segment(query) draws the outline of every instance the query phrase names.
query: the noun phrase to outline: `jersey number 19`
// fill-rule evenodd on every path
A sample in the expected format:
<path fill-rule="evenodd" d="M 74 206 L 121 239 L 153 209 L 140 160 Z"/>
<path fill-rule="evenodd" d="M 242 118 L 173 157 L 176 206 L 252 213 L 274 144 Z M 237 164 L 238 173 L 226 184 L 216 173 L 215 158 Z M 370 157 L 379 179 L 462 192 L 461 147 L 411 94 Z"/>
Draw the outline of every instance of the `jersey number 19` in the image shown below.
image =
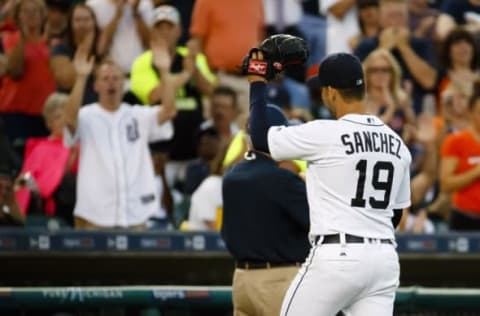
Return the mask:
<path fill-rule="evenodd" d="M 377 161 L 373 166 L 373 170 L 372 185 L 375 190 L 384 191 L 384 196 L 382 200 L 378 200 L 373 197 L 369 197 L 369 203 L 372 208 L 377 209 L 385 209 L 389 204 L 394 172 L 394 167 L 392 163 L 388 161 Z M 356 164 L 356 169 L 359 173 L 355 198 L 351 198 L 351 206 L 358 207 L 366 207 L 366 200 L 364 197 L 364 192 L 366 179 L 367 165 L 367 160 L 363 159 Z M 380 171 L 386 171 L 387 175 L 386 181 L 380 181 Z"/>

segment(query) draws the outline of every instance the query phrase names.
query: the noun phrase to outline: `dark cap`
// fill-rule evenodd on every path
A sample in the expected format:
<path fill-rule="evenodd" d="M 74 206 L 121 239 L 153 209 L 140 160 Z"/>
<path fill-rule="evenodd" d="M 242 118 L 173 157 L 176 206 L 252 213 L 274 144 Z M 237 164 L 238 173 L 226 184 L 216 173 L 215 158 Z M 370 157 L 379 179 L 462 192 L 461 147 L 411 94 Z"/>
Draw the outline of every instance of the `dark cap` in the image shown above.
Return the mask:
<path fill-rule="evenodd" d="M 364 80 L 364 75 L 362 65 L 359 59 L 354 55 L 346 53 L 335 53 L 324 58 L 320 64 L 318 71 L 318 75 L 308 80 L 308 85 L 312 87 L 313 86 L 318 88 L 330 86 L 336 89 L 349 89 L 361 87 L 365 85 Z"/>
<path fill-rule="evenodd" d="M 282 109 L 287 109 L 287 110 L 291 108 L 291 99 L 290 95 L 288 91 L 283 85 L 275 83 L 269 83 L 267 86 L 266 91 L 266 95 L 267 103 L 276 105 Z"/>
<path fill-rule="evenodd" d="M 269 126 L 279 126 L 283 125 L 285 126 L 289 125 L 286 117 L 283 112 L 278 106 L 270 104 L 267 104 L 267 113 L 266 111 L 267 117 L 267 121 Z"/>

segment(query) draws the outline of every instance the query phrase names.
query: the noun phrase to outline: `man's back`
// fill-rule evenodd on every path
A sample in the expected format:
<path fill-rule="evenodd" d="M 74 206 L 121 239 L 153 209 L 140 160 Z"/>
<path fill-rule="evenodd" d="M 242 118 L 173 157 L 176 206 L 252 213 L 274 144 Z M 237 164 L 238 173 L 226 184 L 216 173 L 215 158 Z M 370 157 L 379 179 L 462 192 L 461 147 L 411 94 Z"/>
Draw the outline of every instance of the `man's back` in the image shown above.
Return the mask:
<path fill-rule="evenodd" d="M 303 262 L 307 254 L 309 247 L 307 236 L 309 222 L 308 215 L 308 208 L 304 183 L 298 176 L 287 170 L 279 168 L 274 161 L 269 158 L 257 153 L 255 159 L 240 162 L 224 175 L 223 186 L 223 198 L 224 202 L 223 215 L 222 235 L 229 249 L 237 260 L 280 263 L 285 262 Z"/>
<path fill-rule="evenodd" d="M 409 166 L 411 159 L 410 153 L 398 135 L 374 116 L 351 114 L 343 117 L 336 121 L 319 120 L 296 127 L 291 127 L 284 129 L 272 128 L 269 132 L 269 144 L 272 155 L 276 160 L 293 159 L 308 160 L 307 177 L 307 189 L 310 207 L 311 227 L 311 235 L 319 236 L 342 232 L 365 237 L 394 239 L 394 229 L 391 223 L 393 209 L 400 209 L 409 205 L 410 196 L 409 185 Z"/>

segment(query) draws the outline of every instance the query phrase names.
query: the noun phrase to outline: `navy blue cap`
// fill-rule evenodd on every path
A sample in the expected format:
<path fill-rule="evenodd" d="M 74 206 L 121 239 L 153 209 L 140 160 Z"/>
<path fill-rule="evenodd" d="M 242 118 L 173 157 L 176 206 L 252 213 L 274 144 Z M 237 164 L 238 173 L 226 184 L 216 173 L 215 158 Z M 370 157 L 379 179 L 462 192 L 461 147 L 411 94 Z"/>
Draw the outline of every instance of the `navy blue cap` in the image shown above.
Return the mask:
<path fill-rule="evenodd" d="M 318 75 L 308 80 L 308 85 L 319 88 L 329 86 L 336 89 L 349 89 L 361 87 L 365 85 L 363 68 L 359 59 L 354 55 L 346 53 L 337 53 L 329 55 L 323 59 L 319 66 Z"/>
<path fill-rule="evenodd" d="M 291 107 L 291 99 L 290 95 L 288 91 L 282 84 L 274 83 L 268 83 L 266 89 L 266 100 L 268 104 L 273 104 L 281 108 L 282 109 L 290 109 Z"/>
<path fill-rule="evenodd" d="M 288 121 L 282 110 L 277 106 L 272 104 L 267 104 L 266 110 L 267 118 L 267 122 L 269 126 L 278 126 L 282 125 L 286 126 L 288 125 Z"/>

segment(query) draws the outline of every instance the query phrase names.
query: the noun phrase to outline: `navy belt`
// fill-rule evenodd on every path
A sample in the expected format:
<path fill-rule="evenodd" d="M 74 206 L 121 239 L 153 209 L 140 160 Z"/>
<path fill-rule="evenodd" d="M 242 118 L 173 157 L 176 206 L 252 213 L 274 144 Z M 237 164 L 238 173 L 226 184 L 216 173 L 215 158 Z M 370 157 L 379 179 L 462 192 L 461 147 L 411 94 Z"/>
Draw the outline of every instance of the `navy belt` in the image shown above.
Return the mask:
<path fill-rule="evenodd" d="M 347 234 L 345 234 L 345 242 L 348 243 L 364 243 L 366 242 L 371 243 L 378 242 L 384 244 L 393 244 L 392 240 L 388 239 L 384 239 L 374 238 L 363 237 Z M 322 244 L 335 244 L 340 243 L 340 234 L 333 234 L 331 235 L 324 235 L 323 238 Z M 315 245 L 317 244 L 321 237 L 322 236 L 316 236 L 315 239 Z"/>
<path fill-rule="evenodd" d="M 251 270 L 254 269 L 266 269 L 282 267 L 300 267 L 301 263 L 300 262 L 288 263 L 282 263 L 262 262 L 258 262 L 240 261 L 236 261 L 235 263 L 235 267 L 239 269 Z"/>

